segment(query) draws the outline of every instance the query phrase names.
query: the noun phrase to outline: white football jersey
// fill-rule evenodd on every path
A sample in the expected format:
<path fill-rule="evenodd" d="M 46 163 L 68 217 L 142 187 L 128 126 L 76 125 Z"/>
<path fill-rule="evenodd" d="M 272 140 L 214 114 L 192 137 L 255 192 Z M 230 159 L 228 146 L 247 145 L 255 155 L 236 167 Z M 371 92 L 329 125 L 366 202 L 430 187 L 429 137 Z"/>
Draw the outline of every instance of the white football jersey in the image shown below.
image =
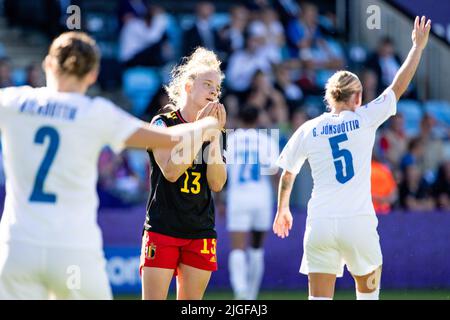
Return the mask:
<path fill-rule="evenodd" d="M 366 105 L 357 108 L 355 112 L 349 111 L 344 111 L 339 114 L 324 113 L 320 116 L 305 123 L 295 132 L 282 152 L 277 162 L 280 167 L 297 175 L 307 158 L 311 167 L 314 185 L 310 201 L 308 203 L 308 218 L 325 217 L 342 217 L 375 214 L 371 196 L 371 160 L 376 131 L 379 126 L 391 116 L 395 114 L 397 101 L 394 93 L 389 87 L 380 97 Z"/>
<path fill-rule="evenodd" d="M 0 241 L 18 240 L 46 246 L 60 246 L 82 248 L 101 248 L 102 242 L 100 230 L 97 223 L 98 198 L 96 188 L 98 173 L 98 158 L 103 146 L 108 145 L 116 152 L 120 152 L 126 139 L 141 126 L 142 122 L 123 111 L 105 98 L 91 98 L 81 94 L 56 92 L 46 88 L 19 87 L 0 90 L 0 125 L 6 181 L 6 195 L 4 211 L 0 224 Z"/>
<path fill-rule="evenodd" d="M 248 129 L 238 129 L 227 136 L 227 149 L 226 153 L 228 174 L 227 183 L 227 193 L 228 203 L 238 203 L 241 201 L 252 202 L 268 201 L 272 204 L 272 191 L 270 178 L 273 173 L 277 171 L 276 162 L 279 152 L 278 142 L 268 134 L 268 130 Z"/>

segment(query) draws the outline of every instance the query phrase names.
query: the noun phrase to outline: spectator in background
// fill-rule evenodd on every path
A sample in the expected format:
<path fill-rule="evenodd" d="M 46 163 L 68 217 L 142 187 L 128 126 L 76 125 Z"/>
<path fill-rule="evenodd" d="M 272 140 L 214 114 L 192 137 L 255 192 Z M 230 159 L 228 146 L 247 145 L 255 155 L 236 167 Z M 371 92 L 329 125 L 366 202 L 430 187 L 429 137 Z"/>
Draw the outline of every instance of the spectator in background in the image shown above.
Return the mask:
<path fill-rule="evenodd" d="M 403 156 L 407 150 L 408 140 L 404 130 L 404 119 L 402 113 L 398 113 L 389 119 L 388 123 L 388 127 L 382 131 L 380 138 L 380 148 L 383 154 L 383 156 L 395 169 L 400 168 L 400 164 Z"/>
<path fill-rule="evenodd" d="M 308 50 L 320 40 L 323 40 L 323 36 L 319 29 L 318 18 L 318 10 L 317 6 L 308 2 L 306 2 L 301 5 L 301 9 L 298 13 L 297 17 L 289 22 L 287 29 L 287 35 L 289 43 L 291 47 L 291 53 L 294 58 L 297 58 L 301 56 L 303 50 Z"/>
<path fill-rule="evenodd" d="M 269 105 L 268 112 L 272 122 L 272 127 L 280 129 L 280 135 L 287 135 L 290 129 L 289 126 L 289 109 L 283 96 L 278 94 L 272 98 L 273 104 Z"/>
<path fill-rule="evenodd" d="M 266 74 L 271 74 L 272 67 L 270 62 L 265 55 L 260 55 L 261 39 L 250 34 L 246 35 L 246 42 L 245 49 L 234 52 L 231 56 L 229 60 L 226 72 L 226 83 L 228 87 L 233 93 L 237 94 L 241 100 L 250 86 L 253 78 L 256 72 L 260 71 Z"/>
<path fill-rule="evenodd" d="M 363 94 L 363 104 L 366 104 L 370 102 L 375 100 L 378 96 L 378 80 L 377 75 L 373 70 L 369 69 L 365 69 L 362 73 L 361 78 L 362 85 L 364 89 Z"/>
<path fill-rule="evenodd" d="M 263 127 L 267 128 L 271 127 L 280 128 L 280 135 L 287 135 L 289 130 L 289 110 L 285 100 L 281 92 L 275 89 L 267 75 L 259 70 L 253 78 L 251 88 L 248 94 L 245 104 L 256 108 L 261 111 L 260 120 L 270 120 Z M 267 115 L 269 119 L 263 119 Z"/>
<path fill-rule="evenodd" d="M 309 120 L 309 118 L 306 112 L 300 107 L 297 108 L 292 111 L 290 119 L 291 119 L 291 133 L 293 133 L 303 124 L 307 121 Z"/>
<path fill-rule="evenodd" d="M 301 4 L 301 12 L 297 19 L 290 21 L 287 29 L 288 43 L 290 47 L 290 53 L 292 57 L 300 59 L 303 65 L 302 74 L 300 78 L 299 83 L 305 94 L 318 95 L 322 95 L 326 80 L 336 71 L 344 66 L 344 59 L 343 50 L 337 42 L 331 39 L 327 40 L 321 30 L 319 23 L 319 12 L 317 6 L 308 2 Z"/>
<path fill-rule="evenodd" d="M 400 205 L 402 209 L 409 211 L 430 211 L 434 209 L 434 201 L 432 197 L 430 185 L 427 182 L 423 177 L 419 166 L 414 163 L 408 163 L 403 169 L 403 180 L 399 187 Z"/>
<path fill-rule="evenodd" d="M 147 122 L 151 122 L 151 121 L 156 114 L 158 110 L 159 106 L 164 106 L 170 103 L 169 98 L 163 86 L 161 86 L 152 98 L 147 107 L 144 113 L 141 117 L 141 120 L 143 120 Z"/>
<path fill-rule="evenodd" d="M 389 167 L 380 162 L 375 152 L 373 152 L 371 167 L 371 189 L 373 205 L 375 210 L 377 214 L 381 214 L 383 215 L 388 214 L 391 210 L 391 205 L 396 201 L 397 197 L 397 185 L 392 173 Z"/>
<path fill-rule="evenodd" d="M 114 162 L 115 160 L 115 156 L 113 152 L 108 148 L 104 148 L 101 152 L 99 157 L 98 166 L 99 173 L 98 184 L 98 188 L 102 191 L 110 191 L 114 190 L 115 182 L 115 166 Z"/>
<path fill-rule="evenodd" d="M 138 18 L 139 19 L 144 19 L 147 14 L 149 8 L 149 4 L 147 0 L 121 0 L 119 4 L 118 12 L 119 22 L 119 27 L 120 29 L 125 25 L 131 20 Z"/>
<path fill-rule="evenodd" d="M 420 171 L 422 176 L 423 172 L 423 166 L 424 146 L 423 142 L 420 138 L 416 137 L 416 138 L 411 139 L 408 144 L 408 148 L 407 152 L 402 158 L 400 165 L 402 171 L 404 171 L 408 165 L 416 165 L 418 166 Z"/>
<path fill-rule="evenodd" d="M 276 0 L 272 2 L 275 9 L 278 13 L 280 18 L 280 20 L 284 27 L 288 27 L 287 26 L 289 22 L 297 17 L 300 11 L 300 7 L 297 1 L 293 0 Z"/>
<path fill-rule="evenodd" d="M 38 64 L 34 63 L 29 65 L 26 69 L 26 76 L 25 85 L 27 85 L 36 88 L 41 87 L 45 85 L 44 76 L 41 66 Z"/>
<path fill-rule="evenodd" d="M 442 163 L 438 170 L 436 181 L 432 187 L 432 191 L 434 199 L 435 199 L 437 208 L 444 211 L 450 211 L 450 158 Z"/>
<path fill-rule="evenodd" d="M 272 1 L 270 0 L 244 0 L 244 2 L 247 8 L 253 13 L 269 6 L 270 6 Z"/>
<path fill-rule="evenodd" d="M 434 182 L 439 165 L 443 162 L 444 158 L 444 145 L 442 140 L 434 136 L 433 131 L 433 127 L 436 126 L 436 121 L 430 114 L 425 114 L 421 120 L 420 127 L 419 137 L 422 142 L 424 147 L 423 158 L 423 168 L 426 179 L 430 182 Z"/>
<path fill-rule="evenodd" d="M 284 29 L 278 18 L 276 11 L 269 7 L 265 7 L 257 13 L 257 18 L 249 26 L 249 32 L 254 36 L 261 37 L 261 53 L 268 56 L 266 57 L 273 63 L 280 63 L 282 59 L 282 48 L 285 44 Z"/>
<path fill-rule="evenodd" d="M 285 99 L 291 111 L 300 105 L 304 96 L 302 90 L 296 83 L 292 81 L 290 73 L 290 69 L 287 63 L 282 63 L 275 66 L 275 78 L 276 76 L 275 88 L 282 92 Z"/>
<path fill-rule="evenodd" d="M 218 33 L 219 42 L 218 47 L 219 51 L 221 51 L 224 57 L 228 57 L 234 52 L 238 50 L 244 49 L 245 45 L 245 30 L 246 30 L 249 18 L 249 14 L 247 8 L 242 5 L 236 5 L 231 7 L 230 12 L 230 22 L 219 30 Z"/>
<path fill-rule="evenodd" d="M 14 86 L 11 73 L 11 67 L 9 58 L 0 58 L 0 88 L 6 88 L 4 87 Z"/>
<path fill-rule="evenodd" d="M 121 198 L 123 202 L 130 204 L 136 203 L 140 200 L 146 199 L 144 181 L 139 179 L 139 175 L 135 172 L 133 170 L 129 163 L 127 155 L 127 151 L 123 152 L 115 158 L 115 174 L 116 182 L 115 180 L 114 190 L 117 194 Z"/>
<path fill-rule="evenodd" d="M 129 19 L 122 29 L 120 35 L 120 59 L 126 68 L 137 66 L 162 66 L 172 58 L 173 52 L 167 36 L 168 20 L 167 16 L 162 7 L 157 5 L 153 5 L 148 8 L 147 13 L 144 19 L 133 17 Z"/>
<path fill-rule="evenodd" d="M 401 60 L 399 56 L 395 51 L 394 43 L 390 37 L 383 37 L 378 45 L 377 51 L 370 56 L 367 62 L 367 67 L 371 69 L 376 73 L 378 81 L 377 94 L 380 94 L 385 88 L 391 84 L 393 80 L 401 65 Z"/>
<path fill-rule="evenodd" d="M 215 11 L 215 5 L 211 2 L 206 1 L 202 1 L 196 4 L 196 17 L 194 25 L 192 27 L 185 31 L 183 38 L 184 42 L 183 47 L 183 55 L 190 55 L 194 50 L 196 48 L 200 46 L 215 51 L 218 40 L 218 33 L 213 27 L 211 22 L 211 18 Z"/>
<path fill-rule="evenodd" d="M 138 175 L 133 171 L 128 162 L 127 156 L 126 152 L 116 156 L 110 149 L 106 148 L 101 153 L 99 160 L 99 180 L 98 185 L 101 192 L 109 195 L 108 200 L 115 199 L 114 204 L 122 206 L 134 204 L 145 199 L 145 193 L 146 189 L 144 181 L 140 180 Z"/>
<path fill-rule="evenodd" d="M 290 23 L 287 30 L 290 45 L 291 45 L 293 57 L 298 57 L 303 61 L 307 63 L 309 68 L 318 69 L 329 69 L 334 71 L 343 67 L 344 63 L 342 49 L 333 41 L 327 41 L 320 29 L 319 22 L 319 12 L 317 6 L 311 3 L 306 2 L 301 5 L 302 11 L 298 18 Z"/>

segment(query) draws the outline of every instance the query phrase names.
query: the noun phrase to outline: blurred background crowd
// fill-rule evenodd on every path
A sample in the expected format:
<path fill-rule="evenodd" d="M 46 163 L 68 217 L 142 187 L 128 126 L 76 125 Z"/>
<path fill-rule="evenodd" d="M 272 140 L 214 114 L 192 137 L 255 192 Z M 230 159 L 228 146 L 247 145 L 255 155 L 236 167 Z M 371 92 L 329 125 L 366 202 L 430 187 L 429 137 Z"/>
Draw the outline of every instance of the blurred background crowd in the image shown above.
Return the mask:
<path fill-rule="evenodd" d="M 237 128 L 239 111 L 247 105 L 259 109 L 258 127 L 280 130 L 280 151 L 294 131 L 306 121 L 327 111 L 323 99 L 325 81 L 337 70 L 346 69 L 358 74 L 363 84 L 363 104 L 373 100 L 391 83 L 404 58 L 397 50 L 395 41 L 387 37 L 380 38 L 376 49 L 350 43 L 346 34 L 338 31 L 335 1 L 256 0 L 240 1 L 150 1 L 142 0 L 92 1 L 48 0 L 28 2 L 0 0 L 2 11 L 0 42 L 0 88 L 15 85 L 43 86 L 45 82 L 40 64 L 50 39 L 66 29 L 67 6 L 78 3 L 82 9 L 82 28 L 97 39 L 103 55 L 99 83 L 90 93 L 110 97 L 115 102 L 143 120 L 150 121 L 160 107 L 169 102 L 162 86 L 169 81 L 171 68 L 196 47 L 203 46 L 215 51 L 221 60 L 225 77 L 221 100 L 227 110 L 227 128 Z M 417 87 L 413 85 L 398 104 L 398 113 L 379 130 L 375 146 L 372 168 L 372 192 L 377 214 L 388 214 L 391 210 L 422 211 L 450 210 L 450 102 L 419 97 Z M 150 169 L 146 152 L 128 151 L 116 157 L 109 149 L 105 149 L 99 160 L 100 175 L 98 187 L 102 207 L 125 207 L 145 203 L 148 194 Z M 312 181 L 307 163 L 296 180 L 292 197 L 292 205 L 304 211 L 312 189 Z M 14 37 L 21 39 L 26 36 L 25 41 L 43 49 L 36 53 L 28 49 L 28 56 L 19 63 L 11 47 L 18 44 L 2 43 L 4 39 Z M 4 185 L 4 176 L 0 167 L 0 185 Z M 30 4 L 36 11 L 30 17 Z"/>

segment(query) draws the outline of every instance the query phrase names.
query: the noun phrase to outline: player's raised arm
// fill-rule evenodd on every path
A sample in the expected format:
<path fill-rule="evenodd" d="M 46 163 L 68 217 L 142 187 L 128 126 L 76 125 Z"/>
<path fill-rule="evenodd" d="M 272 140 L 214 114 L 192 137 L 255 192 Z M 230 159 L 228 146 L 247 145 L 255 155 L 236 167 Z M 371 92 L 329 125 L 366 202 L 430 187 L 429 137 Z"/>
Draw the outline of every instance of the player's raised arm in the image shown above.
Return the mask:
<path fill-rule="evenodd" d="M 427 20 L 425 16 L 422 16 L 422 18 L 416 17 L 412 34 L 412 39 L 413 45 L 406 59 L 394 78 L 393 82 L 390 87 L 391 87 L 396 96 L 398 101 L 408 87 L 416 71 L 421 59 L 422 53 L 427 44 L 431 27 L 431 20 Z"/>
<path fill-rule="evenodd" d="M 209 146 L 207 172 L 207 178 L 208 184 L 211 190 L 216 193 L 221 191 L 226 182 L 227 178 L 227 174 L 226 165 L 222 153 L 222 147 L 226 148 L 226 146 L 222 146 L 220 138 L 222 135 L 222 131 L 218 131 L 211 141 Z M 221 128 L 224 128 L 226 121 L 226 113 L 225 109 L 223 105 L 217 102 L 216 115 L 219 122 Z M 226 140 L 222 142 L 226 144 Z"/>
<path fill-rule="evenodd" d="M 169 128 L 147 127 L 143 127 L 139 129 L 126 140 L 125 145 L 131 148 L 149 149 L 160 148 L 171 148 L 180 142 L 183 136 L 190 135 L 197 131 L 205 132 L 211 129 L 218 129 L 219 125 L 217 118 L 209 116 L 195 122 L 178 125 L 174 127 Z"/>

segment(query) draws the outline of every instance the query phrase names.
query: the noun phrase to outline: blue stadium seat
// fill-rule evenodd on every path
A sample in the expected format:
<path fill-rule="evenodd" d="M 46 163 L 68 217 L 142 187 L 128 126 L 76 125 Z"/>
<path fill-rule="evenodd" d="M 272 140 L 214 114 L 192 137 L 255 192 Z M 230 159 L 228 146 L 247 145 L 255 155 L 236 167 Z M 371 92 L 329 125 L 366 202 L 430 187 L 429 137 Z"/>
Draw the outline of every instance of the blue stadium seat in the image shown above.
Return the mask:
<path fill-rule="evenodd" d="M 434 117 L 437 121 L 442 123 L 448 126 L 450 126 L 450 103 L 446 101 L 432 100 L 431 101 L 427 101 L 424 105 L 425 112 L 429 114 Z"/>
<path fill-rule="evenodd" d="M 167 14 L 168 22 L 167 32 L 170 42 L 174 48 L 175 54 L 177 57 L 181 55 L 182 47 L 182 30 L 180 26 L 178 21 L 173 15 Z"/>
<path fill-rule="evenodd" d="M 215 13 L 211 18 L 211 23 L 213 27 L 213 28 L 218 29 L 222 28 L 224 26 L 228 23 L 230 22 L 230 17 L 229 13 Z M 196 18 L 195 14 L 189 13 L 184 13 L 179 16 L 179 20 L 181 28 L 185 30 L 189 29 L 195 23 L 196 19 Z"/>
<path fill-rule="evenodd" d="M 157 68 L 141 67 L 134 67 L 136 68 L 131 68 L 125 71 L 123 75 L 123 83 L 124 93 L 128 99 L 130 99 L 132 103 L 132 109 L 131 111 L 134 115 L 139 117 L 143 115 L 147 108 L 149 103 L 161 85 L 159 70 Z"/>
<path fill-rule="evenodd" d="M 219 29 L 223 27 L 229 23 L 230 21 L 230 14 L 226 12 L 222 13 L 220 13 L 216 12 L 212 17 L 212 19 L 211 23 L 215 29 Z"/>
<path fill-rule="evenodd" d="M 12 70 L 12 80 L 14 84 L 14 85 L 19 86 L 25 85 L 26 84 L 27 76 L 25 69 L 21 68 L 17 68 Z"/>
<path fill-rule="evenodd" d="M 182 30 L 187 30 L 193 26 L 195 22 L 195 15 L 191 13 L 186 13 L 179 15 L 178 19 L 179 23 L 179 24 Z"/>
<path fill-rule="evenodd" d="M 85 14 L 84 21 L 85 27 L 88 32 L 94 37 L 98 40 L 115 40 L 117 36 L 118 28 L 118 21 L 116 16 L 111 16 L 111 14 L 98 12 L 89 12 Z"/>
<path fill-rule="evenodd" d="M 400 100 L 397 105 L 398 113 L 400 113 L 404 116 L 405 128 L 406 135 L 410 137 L 414 136 L 418 134 L 420 130 L 420 123 L 423 116 L 423 112 L 421 104 L 414 100 L 410 100 L 406 99 L 404 100 Z"/>

